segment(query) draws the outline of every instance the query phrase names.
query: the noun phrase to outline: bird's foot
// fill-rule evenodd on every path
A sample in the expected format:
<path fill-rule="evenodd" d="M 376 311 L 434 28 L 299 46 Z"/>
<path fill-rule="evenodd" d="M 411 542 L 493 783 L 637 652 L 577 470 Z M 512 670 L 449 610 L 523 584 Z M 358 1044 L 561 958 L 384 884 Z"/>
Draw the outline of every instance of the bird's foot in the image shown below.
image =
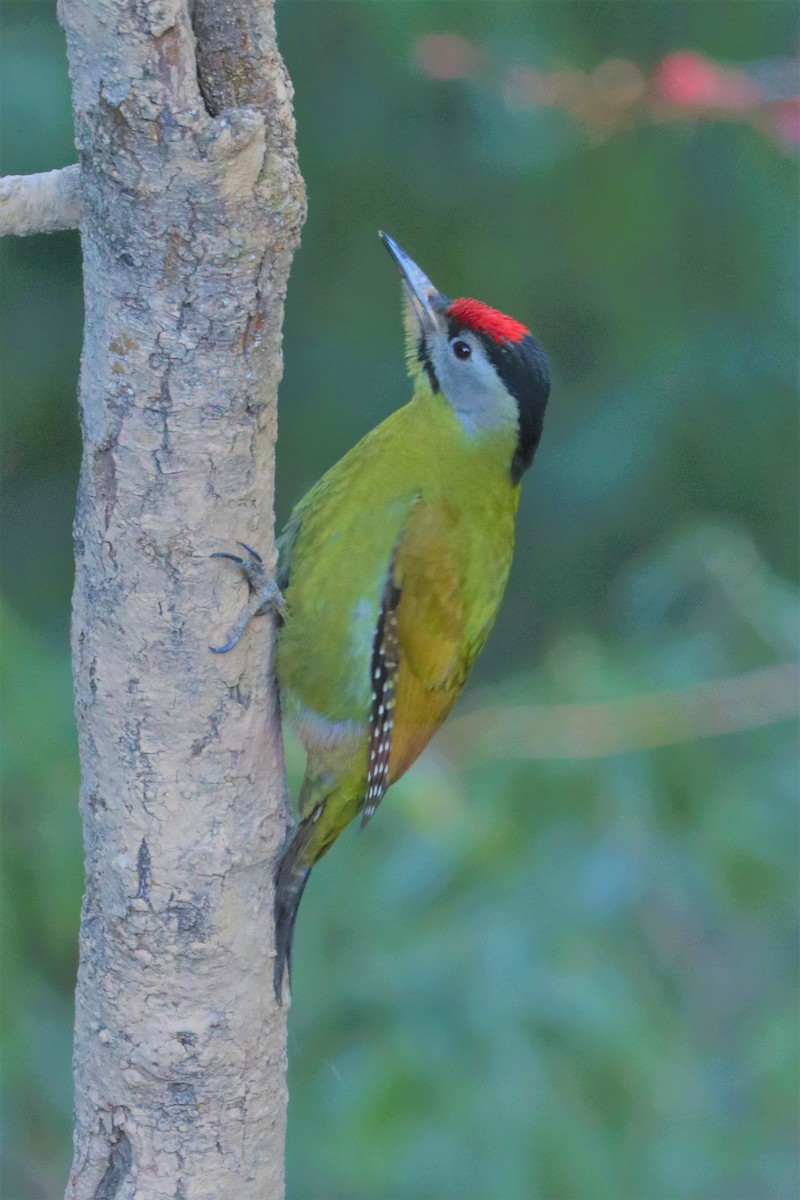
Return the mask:
<path fill-rule="evenodd" d="M 274 579 L 269 577 L 261 556 L 251 547 L 240 541 L 238 544 L 247 552 L 247 557 L 225 552 L 216 552 L 209 557 L 230 559 L 237 565 L 247 580 L 250 591 L 250 597 L 222 645 L 208 647 L 215 653 L 225 653 L 234 648 L 252 618 L 272 612 L 283 613 L 285 601 Z"/>

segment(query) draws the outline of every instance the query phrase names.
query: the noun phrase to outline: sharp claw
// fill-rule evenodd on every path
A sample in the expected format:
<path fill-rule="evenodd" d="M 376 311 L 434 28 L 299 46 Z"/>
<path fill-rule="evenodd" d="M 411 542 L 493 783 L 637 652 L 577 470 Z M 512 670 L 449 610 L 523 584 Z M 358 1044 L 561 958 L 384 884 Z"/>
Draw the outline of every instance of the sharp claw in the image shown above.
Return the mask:
<path fill-rule="evenodd" d="M 222 551 L 211 553 L 210 558 L 226 559 L 236 563 L 243 573 L 249 585 L 250 597 L 236 623 L 230 630 L 226 641 L 221 646 L 209 646 L 209 650 L 216 654 L 223 654 L 233 649 L 237 644 L 252 617 L 256 615 L 264 615 L 273 610 L 281 611 L 282 599 L 274 581 L 266 580 L 266 569 L 258 552 L 244 542 L 237 542 L 247 553 L 249 557 L 244 559 L 234 554 Z"/>
<path fill-rule="evenodd" d="M 244 542 L 238 541 L 237 543 L 245 549 L 258 564 L 262 564 L 263 561 L 258 552 Z"/>
<path fill-rule="evenodd" d="M 223 654 L 228 652 L 233 649 L 239 640 L 238 635 L 237 634 L 221 646 L 217 647 L 213 646 L 209 646 L 210 651 L 216 654 Z"/>
<path fill-rule="evenodd" d="M 214 552 L 208 557 L 213 558 L 224 558 L 235 562 L 240 565 L 242 565 L 242 561 L 241 557 L 227 552 Z"/>

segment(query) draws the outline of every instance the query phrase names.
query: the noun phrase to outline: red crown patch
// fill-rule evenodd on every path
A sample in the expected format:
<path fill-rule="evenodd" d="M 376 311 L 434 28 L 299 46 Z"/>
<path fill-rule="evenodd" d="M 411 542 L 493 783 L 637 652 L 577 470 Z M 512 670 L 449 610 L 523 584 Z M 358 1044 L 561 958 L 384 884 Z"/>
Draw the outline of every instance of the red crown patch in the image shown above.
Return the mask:
<path fill-rule="evenodd" d="M 447 317 L 456 321 L 477 333 L 485 334 L 498 343 L 509 341 L 515 343 L 520 341 L 531 332 L 522 323 L 479 301 L 469 298 L 461 298 L 452 302 L 446 311 Z"/>

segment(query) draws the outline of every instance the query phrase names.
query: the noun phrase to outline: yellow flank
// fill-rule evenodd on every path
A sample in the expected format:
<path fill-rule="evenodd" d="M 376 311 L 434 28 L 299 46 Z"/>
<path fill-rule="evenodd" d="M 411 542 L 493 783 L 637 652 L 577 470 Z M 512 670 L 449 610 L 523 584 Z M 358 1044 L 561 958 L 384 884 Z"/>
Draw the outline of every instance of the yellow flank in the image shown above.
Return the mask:
<path fill-rule="evenodd" d="M 439 495 L 426 503 L 420 502 L 411 513 L 398 550 L 395 575 L 401 590 L 398 612 L 398 626 L 401 651 L 390 762 L 390 778 L 393 783 L 410 767 L 448 714 L 461 689 L 475 652 L 467 639 L 468 607 L 464 595 L 464 570 L 460 568 L 458 549 L 459 517 L 451 501 Z M 481 621 L 482 614 L 476 610 L 474 623 L 487 631 L 494 613 Z"/>

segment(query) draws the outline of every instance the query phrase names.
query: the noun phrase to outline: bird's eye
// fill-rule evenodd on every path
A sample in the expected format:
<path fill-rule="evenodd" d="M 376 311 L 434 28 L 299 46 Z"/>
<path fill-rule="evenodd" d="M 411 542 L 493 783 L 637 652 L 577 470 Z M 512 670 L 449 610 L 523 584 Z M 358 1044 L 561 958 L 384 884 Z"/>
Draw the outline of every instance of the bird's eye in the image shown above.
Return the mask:
<path fill-rule="evenodd" d="M 463 361 L 469 359 L 471 356 L 472 350 L 469 344 L 463 340 L 454 340 L 452 344 L 452 349 L 456 358 Z"/>

